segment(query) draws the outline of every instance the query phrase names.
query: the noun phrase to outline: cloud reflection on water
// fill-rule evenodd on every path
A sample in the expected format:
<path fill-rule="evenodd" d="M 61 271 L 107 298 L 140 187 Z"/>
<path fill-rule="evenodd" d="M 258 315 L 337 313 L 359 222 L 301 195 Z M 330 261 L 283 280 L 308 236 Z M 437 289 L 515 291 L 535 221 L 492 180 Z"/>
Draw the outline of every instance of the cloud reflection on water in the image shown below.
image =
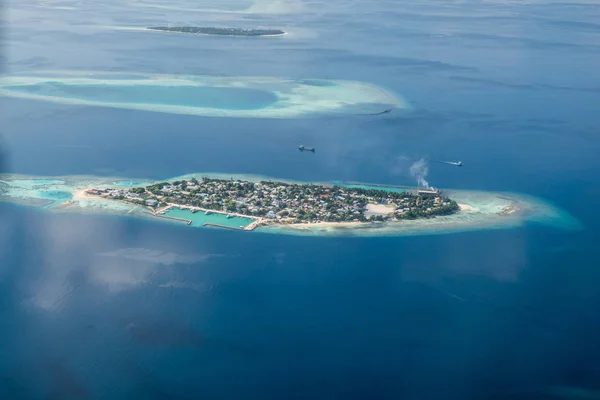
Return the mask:
<path fill-rule="evenodd" d="M 190 252 L 174 240 L 163 238 L 159 241 L 142 232 L 137 239 L 150 245 L 156 244 L 155 248 L 118 247 L 132 238 L 127 236 L 126 222 L 116 219 L 110 221 L 110 235 L 103 229 L 94 229 L 94 222 L 78 218 L 64 218 L 44 215 L 34 221 L 25 221 L 21 227 L 31 235 L 31 244 L 36 246 L 40 258 L 26 261 L 30 267 L 39 270 L 28 284 L 29 299 L 27 303 L 48 311 L 58 311 L 68 306 L 70 293 L 78 287 L 77 279 L 84 279 L 85 283 L 90 283 L 95 287 L 114 293 L 149 284 L 172 289 L 190 288 L 197 291 L 207 287 L 199 281 L 190 286 L 181 278 L 176 266 L 189 266 L 208 263 L 212 259 L 228 256 L 224 254 L 202 253 L 196 251 L 201 245 L 196 247 L 194 252 Z M 1 227 L 8 233 L 9 227 L 5 222 Z"/>
<path fill-rule="evenodd" d="M 177 264 L 193 264 L 198 262 L 205 261 L 215 257 L 228 256 L 224 254 L 201 254 L 183 255 L 171 252 L 157 250 L 146 248 L 124 248 L 108 252 L 98 253 L 99 256 L 110 257 L 123 257 L 121 258 L 137 261 L 143 261 L 170 266 Z"/>

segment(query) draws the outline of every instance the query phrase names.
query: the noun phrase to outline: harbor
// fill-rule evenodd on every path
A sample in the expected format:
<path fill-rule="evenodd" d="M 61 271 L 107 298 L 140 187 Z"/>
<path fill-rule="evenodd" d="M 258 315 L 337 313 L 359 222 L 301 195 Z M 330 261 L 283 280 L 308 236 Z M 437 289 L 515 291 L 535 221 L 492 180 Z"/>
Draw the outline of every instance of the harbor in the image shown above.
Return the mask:
<path fill-rule="evenodd" d="M 242 230 L 254 230 L 258 225 L 258 220 L 250 217 L 214 210 L 210 210 L 198 207 L 173 204 L 168 204 L 167 206 L 160 209 L 153 213 L 154 216 L 184 222 L 189 226 L 194 226 L 215 227 L 227 229 Z"/>

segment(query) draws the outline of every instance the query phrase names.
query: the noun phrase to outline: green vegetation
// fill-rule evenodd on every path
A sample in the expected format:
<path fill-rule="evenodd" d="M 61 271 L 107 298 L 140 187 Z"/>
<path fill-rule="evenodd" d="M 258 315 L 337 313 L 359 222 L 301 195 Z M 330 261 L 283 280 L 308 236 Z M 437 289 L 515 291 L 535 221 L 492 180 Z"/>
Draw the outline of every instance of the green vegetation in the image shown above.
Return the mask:
<path fill-rule="evenodd" d="M 153 30 L 184 33 L 217 35 L 230 36 L 255 36 L 276 35 L 280 35 L 285 33 L 284 31 L 276 29 L 253 29 L 231 28 L 203 27 L 181 26 L 168 27 L 162 26 L 156 27 L 148 27 L 148 29 Z"/>
<path fill-rule="evenodd" d="M 239 214 L 275 222 L 280 224 L 310 222 L 358 222 L 429 218 L 442 215 L 448 215 L 458 211 L 459 207 L 456 202 L 438 193 L 418 194 L 409 191 L 397 193 L 385 190 L 310 184 L 291 184 L 282 182 L 264 181 L 258 183 L 238 180 L 211 179 L 205 177 L 200 181 L 195 178 L 170 182 L 161 182 L 143 187 L 119 190 L 99 190 L 103 196 L 138 204 L 144 204 L 154 209 L 168 205 L 192 207 L 210 211 Z M 371 213 L 369 206 L 379 205 L 387 205 L 388 213 Z"/>
<path fill-rule="evenodd" d="M 398 219 L 411 219 L 428 218 L 434 216 L 449 215 L 459 211 L 459 205 L 454 201 L 440 196 L 438 197 L 429 197 L 421 198 L 419 202 L 412 202 L 410 199 L 403 202 L 404 208 L 400 209 L 395 212 L 395 217 Z"/>
<path fill-rule="evenodd" d="M 145 188 L 144 188 L 138 187 L 140 188 L 134 188 L 130 189 L 130 192 L 133 193 L 137 194 L 141 194 L 145 193 Z"/>

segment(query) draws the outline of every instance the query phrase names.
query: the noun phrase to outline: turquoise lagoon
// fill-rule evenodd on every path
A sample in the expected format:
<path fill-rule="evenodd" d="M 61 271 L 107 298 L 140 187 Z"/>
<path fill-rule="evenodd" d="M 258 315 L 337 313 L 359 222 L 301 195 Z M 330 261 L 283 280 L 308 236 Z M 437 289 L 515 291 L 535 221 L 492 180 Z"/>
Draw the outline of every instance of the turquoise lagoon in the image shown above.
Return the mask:
<path fill-rule="evenodd" d="M 0 196 L 4 199 L 17 199 L 28 200 L 36 202 L 46 208 L 48 208 L 72 199 L 72 194 L 69 187 L 65 186 L 65 182 L 61 180 L 51 179 L 19 179 L 17 180 L 0 180 L 1 189 Z"/>
<path fill-rule="evenodd" d="M 68 200 L 71 200 L 73 196 L 70 192 L 64 191 L 48 191 L 46 192 L 40 192 L 40 198 L 51 201 L 52 202 L 45 207 L 51 207 L 54 205 L 60 204 Z"/>
<path fill-rule="evenodd" d="M 118 186 L 142 186 L 150 184 L 150 183 L 146 181 L 132 180 L 119 180 L 113 182 L 113 185 Z"/>
<path fill-rule="evenodd" d="M 265 108 L 275 103 L 279 99 L 274 93 L 262 90 L 246 88 L 199 86 L 179 86 L 143 85 L 108 85 L 100 83 L 96 84 L 71 84 L 51 81 L 25 85 L 4 86 L 5 90 L 22 94 L 73 100 L 79 99 L 87 102 L 110 103 L 116 104 L 125 103 L 134 103 L 144 105 L 155 105 L 182 106 L 204 108 L 213 108 L 229 110 L 249 110 Z"/>
<path fill-rule="evenodd" d="M 130 74 L 87 72 L 32 72 L 25 75 L 7 75 L 0 78 L 0 96 L 25 98 L 69 104 L 134 109 L 159 112 L 205 116 L 277 118 L 289 118 L 316 115 L 376 113 L 386 109 L 404 109 L 410 107 L 400 96 L 375 85 L 362 82 L 314 79 L 297 80 L 271 77 L 245 77 L 183 76 L 144 74 Z"/>

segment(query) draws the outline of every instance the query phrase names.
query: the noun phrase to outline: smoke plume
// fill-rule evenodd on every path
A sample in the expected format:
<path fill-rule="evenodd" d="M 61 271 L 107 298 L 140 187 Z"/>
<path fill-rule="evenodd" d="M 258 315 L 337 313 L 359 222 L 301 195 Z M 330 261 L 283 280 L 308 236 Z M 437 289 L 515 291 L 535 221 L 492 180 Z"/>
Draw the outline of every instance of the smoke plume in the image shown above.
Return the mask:
<path fill-rule="evenodd" d="M 428 164 L 426 159 L 422 158 L 411 165 L 409 170 L 411 175 L 416 178 L 419 185 L 425 188 L 431 188 L 429 184 L 426 179 L 428 172 Z"/>
<path fill-rule="evenodd" d="M 403 175 L 408 177 L 409 173 L 411 177 L 417 180 L 419 186 L 428 189 L 434 189 L 429 183 L 426 178 L 427 178 L 429 170 L 428 161 L 426 158 L 422 158 L 417 161 L 410 157 L 402 155 L 395 159 L 390 172 L 395 175 Z"/>

